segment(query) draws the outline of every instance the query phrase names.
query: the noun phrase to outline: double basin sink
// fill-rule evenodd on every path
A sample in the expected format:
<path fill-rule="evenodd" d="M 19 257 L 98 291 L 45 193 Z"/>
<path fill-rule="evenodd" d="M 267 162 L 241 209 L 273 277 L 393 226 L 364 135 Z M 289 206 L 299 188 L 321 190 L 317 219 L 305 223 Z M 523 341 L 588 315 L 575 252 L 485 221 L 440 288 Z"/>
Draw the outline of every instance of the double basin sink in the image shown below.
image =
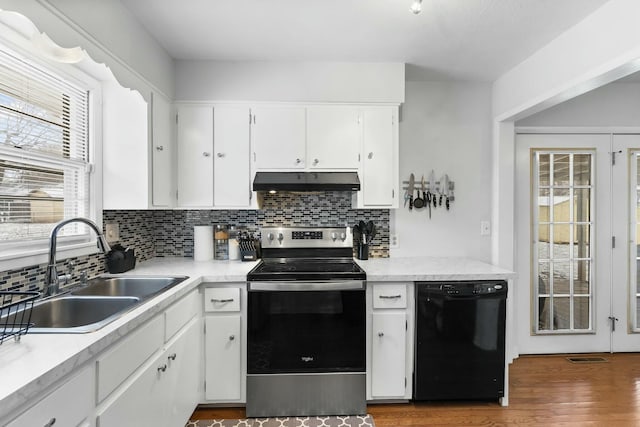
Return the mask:
<path fill-rule="evenodd" d="M 63 294 L 34 303 L 31 313 L 31 327 L 28 333 L 84 333 L 94 331 L 113 321 L 134 307 L 184 281 L 187 277 L 183 276 L 178 277 L 117 276 L 113 277 L 96 277 L 86 283 Z"/>

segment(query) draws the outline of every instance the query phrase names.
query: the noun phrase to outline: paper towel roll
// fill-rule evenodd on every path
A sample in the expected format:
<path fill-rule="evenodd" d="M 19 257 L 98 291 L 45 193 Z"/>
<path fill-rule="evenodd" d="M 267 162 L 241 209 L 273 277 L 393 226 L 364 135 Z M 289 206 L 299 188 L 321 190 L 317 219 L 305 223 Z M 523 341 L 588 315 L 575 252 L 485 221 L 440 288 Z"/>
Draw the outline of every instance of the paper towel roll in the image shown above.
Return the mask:
<path fill-rule="evenodd" d="M 205 261 L 212 260 L 214 252 L 213 239 L 213 226 L 194 226 L 194 261 Z"/>

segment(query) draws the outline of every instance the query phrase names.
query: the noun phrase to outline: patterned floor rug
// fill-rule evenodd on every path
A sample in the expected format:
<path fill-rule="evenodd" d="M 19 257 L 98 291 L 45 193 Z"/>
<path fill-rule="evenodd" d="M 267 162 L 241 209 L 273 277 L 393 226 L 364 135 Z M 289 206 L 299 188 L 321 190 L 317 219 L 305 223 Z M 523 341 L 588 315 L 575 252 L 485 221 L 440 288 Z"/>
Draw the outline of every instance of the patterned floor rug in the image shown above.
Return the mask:
<path fill-rule="evenodd" d="M 222 419 L 214 420 L 205 420 L 189 421 L 185 427 L 375 427 L 373 419 L 371 415 L 363 416 L 329 416 L 307 417 L 258 418 L 243 419 L 237 420 Z"/>

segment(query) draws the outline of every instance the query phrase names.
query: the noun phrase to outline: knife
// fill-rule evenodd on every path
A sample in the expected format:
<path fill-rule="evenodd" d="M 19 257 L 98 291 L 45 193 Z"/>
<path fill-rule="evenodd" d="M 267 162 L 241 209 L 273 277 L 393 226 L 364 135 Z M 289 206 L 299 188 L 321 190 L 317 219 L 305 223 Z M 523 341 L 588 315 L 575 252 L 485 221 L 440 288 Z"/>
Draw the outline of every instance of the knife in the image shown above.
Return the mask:
<path fill-rule="evenodd" d="M 415 178 L 413 173 L 410 174 L 410 175 L 408 187 L 409 201 L 409 210 L 413 210 L 413 195 L 415 182 Z"/>

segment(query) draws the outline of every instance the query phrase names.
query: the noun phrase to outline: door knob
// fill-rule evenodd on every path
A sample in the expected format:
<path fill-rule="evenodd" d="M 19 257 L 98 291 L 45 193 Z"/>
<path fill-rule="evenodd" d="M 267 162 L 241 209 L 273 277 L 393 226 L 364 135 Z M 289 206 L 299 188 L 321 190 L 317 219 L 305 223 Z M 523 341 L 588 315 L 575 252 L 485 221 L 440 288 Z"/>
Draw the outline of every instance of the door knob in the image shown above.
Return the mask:
<path fill-rule="evenodd" d="M 203 152 L 203 156 L 205 157 L 209 157 L 210 155 L 210 153 L 208 152 Z"/>
<path fill-rule="evenodd" d="M 157 368 L 157 371 L 160 372 L 165 372 L 167 368 L 167 365 L 165 364 Z"/>
<path fill-rule="evenodd" d="M 225 156 L 225 154 L 223 153 L 217 153 L 217 157 L 220 158 L 226 157 Z"/>
<path fill-rule="evenodd" d="M 383 337 L 384 335 L 384 333 L 382 332 L 378 332 L 378 337 Z"/>
<path fill-rule="evenodd" d="M 230 342 L 231 341 L 235 340 L 235 335 L 230 335 L 229 338 Z"/>
<path fill-rule="evenodd" d="M 163 146 L 157 146 L 156 149 L 158 151 L 163 151 L 164 147 L 163 149 Z"/>
<path fill-rule="evenodd" d="M 314 166 L 319 164 L 319 160 L 316 158 L 315 160 L 314 158 L 313 164 Z"/>
<path fill-rule="evenodd" d="M 372 159 L 373 157 L 373 152 L 370 152 L 368 155 L 368 159 Z"/>

